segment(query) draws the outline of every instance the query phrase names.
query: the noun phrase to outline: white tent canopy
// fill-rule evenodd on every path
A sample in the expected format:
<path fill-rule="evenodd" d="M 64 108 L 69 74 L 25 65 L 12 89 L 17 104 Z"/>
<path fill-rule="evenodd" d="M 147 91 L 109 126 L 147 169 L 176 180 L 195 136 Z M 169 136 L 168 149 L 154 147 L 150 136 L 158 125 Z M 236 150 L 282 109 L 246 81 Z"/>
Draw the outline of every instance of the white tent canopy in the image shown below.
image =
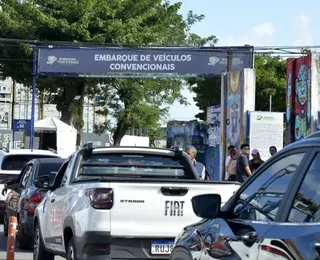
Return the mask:
<path fill-rule="evenodd" d="M 34 123 L 34 128 L 35 132 L 56 132 L 57 137 L 57 154 L 65 158 L 72 154 L 76 149 L 76 145 L 77 131 L 75 128 L 69 125 L 54 117 L 48 117 L 46 118 L 38 121 Z"/>

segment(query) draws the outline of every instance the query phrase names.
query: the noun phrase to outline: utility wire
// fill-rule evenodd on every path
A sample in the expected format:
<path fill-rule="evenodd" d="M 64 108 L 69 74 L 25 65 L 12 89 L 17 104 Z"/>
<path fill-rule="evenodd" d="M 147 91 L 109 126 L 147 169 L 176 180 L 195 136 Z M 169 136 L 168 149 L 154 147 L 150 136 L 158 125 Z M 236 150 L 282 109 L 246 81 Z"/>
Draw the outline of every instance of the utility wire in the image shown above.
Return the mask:
<path fill-rule="evenodd" d="M 209 46 L 201 47 L 193 46 L 171 45 L 154 45 L 132 44 L 127 44 L 107 43 L 85 42 L 60 41 L 55 41 L 33 40 L 24 39 L 6 38 L 0 38 L 0 44 L 4 43 L 23 44 L 28 44 L 32 46 L 47 45 L 68 46 L 91 47 L 116 47 L 121 48 L 125 47 L 142 48 L 170 48 L 177 49 L 175 48 L 187 49 L 208 50 L 213 51 L 213 50 L 217 51 L 221 51 L 232 50 L 232 48 L 234 52 L 242 52 L 241 49 L 254 48 L 255 51 L 273 50 L 274 51 L 292 50 L 311 49 L 320 49 L 320 45 L 311 45 L 289 46 L 253 46 L 249 45 L 239 46 L 223 46 L 207 47 Z"/>

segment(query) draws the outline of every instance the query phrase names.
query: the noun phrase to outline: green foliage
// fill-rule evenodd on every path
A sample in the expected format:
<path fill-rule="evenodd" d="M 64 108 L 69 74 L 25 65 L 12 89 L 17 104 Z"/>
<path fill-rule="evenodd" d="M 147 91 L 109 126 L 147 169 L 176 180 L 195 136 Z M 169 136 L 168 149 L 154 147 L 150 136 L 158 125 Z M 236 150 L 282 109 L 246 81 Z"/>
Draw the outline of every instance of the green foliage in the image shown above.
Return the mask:
<path fill-rule="evenodd" d="M 0 15 L 0 38 L 32 39 L 42 41 L 53 41 L 78 43 L 83 42 L 103 44 L 140 46 L 141 45 L 185 45 L 202 46 L 206 44 L 213 45 L 217 40 L 213 35 L 204 39 L 190 32 L 192 25 L 202 20 L 205 16 L 194 14 L 191 10 L 185 20 L 179 12 L 182 3 L 176 3 L 172 4 L 168 1 L 158 0 L 63 0 L 25 0 L 21 5 L 15 0 L 1 0 L 2 11 Z M 108 115 L 108 120 L 103 124 L 95 127 L 97 132 L 101 133 L 111 128 L 114 130 L 114 139 L 119 142 L 126 130 L 136 127 L 146 127 L 151 133 L 159 133 L 159 119 L 165 117 L 168 111 L 168 106 L 178 99 L 182 104 L 187 101 L 181 96 L 182 80 L 157 80 L 113 79 L 103 80 L 59 78 L 40 78 L 36 87 L 46 94 L 46 100 L 57 104 L 58 110 L 62 112 L 62 120 L 68 123 L 73 123 L 80 132 L 83 125 L 82 118 L 82 110 L 83 96 L 86 92 L 91 97 L 99 95 L 104 97 L 105 103 L 101 113 Z M 19 83 L 31 86 L 32 52 L 30 45 L 15 43 L 0 47 L 0 77 L 11 77 Z M 74 97 L 81 94 L 81 99 L 75 104 Z M 114 127 L 110 122 L 115 122 Z"/>
<path fill-rule="evenodd" d="M 114 139 L 114 144 L 119 144 L 122 137 L 128 129 L 141 128 L 147 129 L 149 133 L 160 133 L 159 129 L 161 120 L 166 117 L 169 110 L 169 106 L 176 100 L 183 104 L 186 104 L 186 100 L 181 94 L 181 81 L 177 79 L 175 80 L 160 79 L 156 80 L 150 79 L 115 79 L 111 85 L 100 85 L 100 92 L 99 96 L 104 100 L 104 108 L 100 113 L 116 119 L 117 123 L 114 128 L 110 123 L 110 121 L 96 126 L 96 132 L 101 133 L 106 129 L 112 130 L 115 134 Z"/>
<path fill-rule="evenodd" d="M 269 106 L 270 94 L 272 97 L 272 110 L 281 112 L 285 111 L 285 96 L 286 74 L 286 61 L 277 56 L 261 55 L 256 55 L 255 58 L 256 84 L 256 104 L 255 109 L 258 111 L 269 111 Z M 221 78 L 208 78 L 206 79 L 190 79 L 188 82 L 191 87 L 193 85 L 192 89 L 196 94 L 194 100 L 202 112 L 198 113 L 196 117 L 203 120 L 206 120 L 206 111 L 208 106 L 219 105 L 221 100 Z"/>
<path fill-rule="evenodd" d="M 272 97 L 272 110 L 279 112 L 285 112 L 285 101 L 286 93 L 285 95 L 286 79 L 286 61 L 277 56 L 256 55 L 255 59 L 256 81 L 256 111 L 269 111 L 269 106 L 270 94 Z"/>

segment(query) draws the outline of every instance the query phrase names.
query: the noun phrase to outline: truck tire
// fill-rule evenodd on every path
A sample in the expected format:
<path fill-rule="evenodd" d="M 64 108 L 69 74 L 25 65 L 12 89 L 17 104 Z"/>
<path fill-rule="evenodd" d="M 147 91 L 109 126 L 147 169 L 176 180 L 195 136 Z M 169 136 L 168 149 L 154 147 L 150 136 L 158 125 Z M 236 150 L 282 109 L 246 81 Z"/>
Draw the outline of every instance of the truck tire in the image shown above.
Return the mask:
<path fill-rule="evenodd" d="M 32 249 L 33 247 L 33 241 L 32 237 L 25 234 L 22 228 L 18 222 L 18 229 L 17 231 L 16 238 L 19 249 L 24 250 Z"/>
<path fill-rule="evenodd" d="M 67 258 L 65 259 L 70 260 L 77 260 L 76 255 L 76 251 L 75 247 L 74 238 L 72 237 L 69 242 L 67 250 Z"/>
<path fill-rule="evenodd" d="M 47 251 L 46 250 L 44 247 L 41 234 L 40 229 L 38 224 L 37 223 L 35 228 L 34 235 L 34 242 L 33 255 L 33 259 L 36 260 L 54 260 L 55 255 Z"/>

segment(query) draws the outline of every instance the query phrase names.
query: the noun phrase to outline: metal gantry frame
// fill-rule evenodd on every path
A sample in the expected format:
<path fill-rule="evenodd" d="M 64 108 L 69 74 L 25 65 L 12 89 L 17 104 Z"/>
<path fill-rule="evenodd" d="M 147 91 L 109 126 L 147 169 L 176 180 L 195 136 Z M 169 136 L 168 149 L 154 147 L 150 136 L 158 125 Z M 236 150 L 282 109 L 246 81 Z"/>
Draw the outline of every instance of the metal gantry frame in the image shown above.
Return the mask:
<path fill-rule="evenodd" d="M 240 65 L 234 64 L 234 67 L 238 66 L 237 69 L 249 68 L 253 68 L 254 64 L 254 47 L 249 45 L 244 46 L 216 47 L 202 47 L 198 48 L 190 47 L 147 47 L 143 48 L 133 47 L 129 48 L 117 47 L 106 47 L 92 46 L 88 47 L 84 46 L 54 46 L 50 45 L 46 46 L 41 46 L 33 45 L 32 48 L 33 55 L 32 56 L 32 99 L 31 114 L 30 145 L 29 143 L 30 149 L 34 149 L 34 137 L 35 131 L 34 127 L 35 117 L 35 105 L 37 84 L 36 80 L 38 76 L 72 77 L 97 78 L 175 78 L 205 77 L 216 77 L 229 70 L 231 70 L 233 57 L 240 54 L 244 54 L 243 57 L 249 57 L 249 67 L 245 67 L 245 65 Z M 137 73 L 128 75 L 124 72 L 118 73 L 120 75 L 109 74 L 106 72 L 103 74 L 86 73 L 75 73 L 63 72 L 51 73 L 39 71 L 39 57 L 38 53 L 40 49 L 64 49 L 69 50 L 73 49 L 94 50 L 102 50 L 106 51 L 117 50 L 133 50 L 138 52 L 142 50 L 151 52 L 154 51 L 181 51 L 193 53 L 205 53 L 213 56 L 218 53 L 223 53 L 227 59 L 227 62 L 225 70 L 215 74 L 214 69 L 211 74 L 180 74 L 176 72 L 169 73 L 165 71 L 163 74 L 151 73 L 147 73 L 141 76 L 138 71 Z"/>

